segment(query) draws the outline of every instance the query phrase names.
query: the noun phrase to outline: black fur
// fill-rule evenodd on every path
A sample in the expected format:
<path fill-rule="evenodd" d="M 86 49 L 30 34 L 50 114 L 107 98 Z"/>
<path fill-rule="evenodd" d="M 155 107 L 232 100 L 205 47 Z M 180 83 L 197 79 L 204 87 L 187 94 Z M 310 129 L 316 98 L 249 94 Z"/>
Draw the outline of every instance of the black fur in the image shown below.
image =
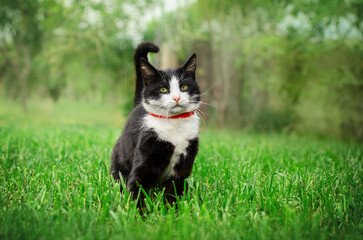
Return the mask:
<path fill-rule="evenodd" d="M 136 76 L 135 86 L 134 107 L 141 102 L 141 95 L 143 87 L 143 81 L 140 70 L 140 60 L 143 59 L 148 59 L 147 56 L 148 52 L 151 52 L 156 53 L 159 51 L 159 47 L 153 43 L 151 42 L 144 42 L 140 44 L 139 44 L 135 51 L 134 56 L 134 60 Z"/>
<path fill-rule="evenodd" d="M 156 70 L 147 60 L 147 52 L 156 52 L 160 49 L 156 45 L 150 42 L 144 42 L 139 45 L 135 52 L 134 58 L 136 71 L 136 86 L 134 102 L 135 105 L 126 123 L 122 134 L 115 144 L 111 158 L 111 174 L 115 180 L 120 180 L 120 174 L 126 184 L 128 190 L 133 194 L 133 198 L 136 199 L 138 195 L 140 185 L 147 191 L 152 187 L 159 185 L 165 187 L 167 199 L 170 203 L 175 200 L 174 194 L 180 195 L 183 194 L 185 179 L 190 175 L 196 155 L 198 151 L 198 136 L 194 139 L 189 140 L 189 145 L 186 150 L 186 155 L 181 154 L 178 163 L 175 165 L 174 170 L 177 176 L 166 179 L 161 179 L 162 174 L 169 164 L 175 148 L 175 146 L 171 143 L 160 139 L 155 131 L 143 128 L 143 119 L 148 113 L 141 103 L 142 100 L 146 102 L 151 99 L 156 99 L 160 97 L 160 87 L 168 87 L 171 76 L 180 76 L 182 82 L 189 85 L 188 93 L 195 96 L 194 101 L 200 101 L 200 96 L 199 87 L 195 80 L 195 67 L 192 63 L 188 62 L 181 68 L 162 70 Z M 143 194 L 141 194 L 141 199 L 143 198 Z"/>

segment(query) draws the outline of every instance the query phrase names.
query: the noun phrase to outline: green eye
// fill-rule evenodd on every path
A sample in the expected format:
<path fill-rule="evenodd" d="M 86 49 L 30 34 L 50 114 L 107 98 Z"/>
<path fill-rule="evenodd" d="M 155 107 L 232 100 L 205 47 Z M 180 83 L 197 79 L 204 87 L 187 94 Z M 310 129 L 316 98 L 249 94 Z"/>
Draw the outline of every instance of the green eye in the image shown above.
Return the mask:
<path fill-rule="evenodd" d="M 183 91 L 187 90 L 188 86 L 187 85 L 183 85 L 181 88 L 182 91 L 183 89 Z"/>
<path fill-rule="evenodd" d="M 160 91 L 163 93 L 166 93 L 167 92 L 167 88 L 163 88 L 165 87 L 161 88 L 160 87 Z"/>

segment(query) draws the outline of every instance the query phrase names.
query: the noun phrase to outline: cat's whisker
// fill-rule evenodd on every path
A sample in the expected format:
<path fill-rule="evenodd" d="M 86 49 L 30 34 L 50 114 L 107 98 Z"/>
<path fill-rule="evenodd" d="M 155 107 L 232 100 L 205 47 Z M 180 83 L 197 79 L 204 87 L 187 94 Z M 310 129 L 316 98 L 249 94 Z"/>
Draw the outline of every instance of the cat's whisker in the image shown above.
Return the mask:
<path fill-rule="evenodd" d="M 163 117 L 161 116 L 169 116 L 164 114 L 167 114 L 168 109 L 167 108 L 165 105 L 163 108 L 160 116 L 159 119 Z"/>
<path fill-rule="evenodd" d="M 165 116 L 169 117 L 170 115 L 170 109 L 171 108 L 167 107 L 166 106 L 165 111 L 166 109 Z"/>
<path fill-rule="evenodd" d="M 211 107 L 216 108 L 215 106 L 205 102 L 199 101 L 192 101 L 189 103 L 198 104 L 206 105 Z"/>
<path fill-rule="evenodd" d="M 157 107 L 155 110 L 158 111 L 160 111 L 158 110 L 162 111 L 164 107 L 162 106 Z"/>
<path fill-rule="evenodd" d="M 207 123 L 206 119 L 205 118 L 201 113 L 197 111 L 197 114 L 202 121 L 205 126 Z"/>
<path fill-rule="evenodd" d="M 162 105 L 157 105 L 156 110 L 159 110 L 165 106 Z"/>
<path fill-rule="evenodd" d="M 199 103 L 203 105 L 205 105 L 210 107 L 217 108 L 213 105 L 205 102 L 200 101 Z"/>
<path fill-rule="evenodd" d="M 195 96 L 200 97 L 205 95 L 210 92 L 212 88 L 209 88 L 208 90 L 204 92 L 199 94 L 195 94 L 193 97 Z"/>
<path fill-rule="evenodd" d="M 187 107 L 188 111 L 194 111 L 200 118 L 204 123 L 205 125 L 206 123 L 205 116 L 202 115 L 205 115 L 201 112 L 202 111 L 196 108 L 197 109 L 193 109 L 188 105 Z"/>
<path fill-rule="evenodd" d="M 160 106 L 156 109 L 161 110 L 160 115 L 161 116 L 169 116 L 167 115 L 168 113 L 168 105 L 162 105 Z M 160 116 L 159 118 L 161 118 Z"/>
<path fill-rule="evenodd" d="M 170 109 L 167 109 L 166 116 L 169 116 Z"/>
<path fill-rule="evenodd" d="M 160 115 L 162 115 L 165 108 L 166 107 L 160 106 L 157 108 L 155 109 L 158 111 L 157 114 L 160 110 Z M 160 118 L 159 116 L 158 118 Z"/>
<path fill-rule="evenodd" d="M 199 109 L 195 109 L 195 110 L 197 113 L 200 118 L 201 116 L 202 121 L 203 119 L 204 124 L 206 124 L 206 117 L 204 113 Z"/>

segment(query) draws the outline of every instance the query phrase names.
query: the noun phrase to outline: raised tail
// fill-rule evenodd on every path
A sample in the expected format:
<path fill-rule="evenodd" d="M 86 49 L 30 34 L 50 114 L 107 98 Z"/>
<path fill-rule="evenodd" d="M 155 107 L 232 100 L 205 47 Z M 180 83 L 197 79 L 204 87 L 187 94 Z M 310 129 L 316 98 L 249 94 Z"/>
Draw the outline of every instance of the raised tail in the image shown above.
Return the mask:
<path fill-rule="evenodd" d="M 147 55 L 150 52 L 156 53 L 159 51 L 159 47 L 155 44 L 154 43 L 149 41 L 145 41 L 145 42 L 140 43 L 137 47 L 134 54 L 134 60 L 136 75 L 136 83 L 134 101 L 134 107 L 140 103 L 142 98 L 142 94 L 143 86 L 144 86 L 142 76 L 140 70 L 140 59 L 144 59 L 148 60 Z"/>

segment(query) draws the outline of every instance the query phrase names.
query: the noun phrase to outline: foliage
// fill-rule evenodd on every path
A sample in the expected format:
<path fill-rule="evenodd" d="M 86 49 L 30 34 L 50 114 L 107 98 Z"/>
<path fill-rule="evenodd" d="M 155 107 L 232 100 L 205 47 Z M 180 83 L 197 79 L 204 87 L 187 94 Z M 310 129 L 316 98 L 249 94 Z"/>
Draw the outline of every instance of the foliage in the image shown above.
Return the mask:
<path fill-rule="evenodd" d="M 51 97 L 54 101 L 61 97 L 77 100 L 84 99 L 96 99 L 103 101 L 111 94 L 129 94 L 129 87 L 133 73 L 132 55 L 133 47 L 130 38 L 124 33 L 119 30 L 127 27 L 129 16 L 122 7 L 128 2 L 120 0 L 113 0 L 106 3 L 89 1 L 68 1 L 68 3 L 56 1 L 6 1 L 1 9 L 0 22 L 1 42 L 0 46 L 3 52 L 1 78 L 5 86 L 3 90 L 6 95 L 13 98 L 22 97 L 25 108 L 26 99 L 34 95 L 43 98 Z M 29 66 L 23 80 L 13 75 L 24 71 L 21 55 L 15 53 L 30 51 L 28 62 Z M 139 1 L 135 3 L 142 10 L 148 5 Z M 18 71 L 13 67 L 18 65 L 17 61 L 21 61 Z M 18 96 L 18 92 L 24 92 L 24 96 Z"/>
<path fill-rule="evenodd" d="M 178 2 L 178 9 L 166 11 L 166 1 L 127 0 L 91 1 L 80 0 L 68 1 L 16 1 L 4 0 L 0 12 L 0 92 L 7 98 L 20 99 L 25 110 L 29 98 L 60 100 L 107 102 L 118 102 L 127 114 L 131 109 L 134 84 L 134 72 L 132 58 L 134 48 L 142 38 L 156 41 L 161 47 L 161 53 L 151 58 L 156 65 L 174 67 L 175 62 L 183 62 L 193 52 L 197 53 L 199 61 L 198 82 L 205 93 L 203 101 L 215 108 L 203 106 L 206 120 L 212 125 L 251 129 L 258 131 L 280 131 L 287 128 L 291 131 L 333 137 L 363 140 L 363 112 L 361 106 L 363 91 L 363 50 L 361 42 L 363 37 L 363 0 L 313 1 L 296 0 L 292 1 L 203 0 Z M 160 14 L 152 15 L 156 8 Z"/>
<path fill-rule="evenodd" d="M 182 60 L 193 48 L 198 54 L 202 69 L 199 75 L 199 81 L 205 90 L 210 90 L 204 100 L 216 107 L 215 111 L 209 111 L 210 118 L 214 119 L 218 126 L 236 126 L 258 130 L 279 131 L 288 125 L 289 130 L 335 137 L 363 139 L 363 113 L 361 108 L 363 79 L 362 71 L 363 51 L 360 43 L 363 36 L 361 23 L 362 19 L 361 13 L 363 5 L 361 1 L 203 1 L 198 1 L 194 4 L 179 10 L 177 16 L 172 13 L 153 23 L 150 27 L 162 41 L 175 43 L 175 51 Z M 153 36 L 148 32 L 147 37 Z M 277 113 L 272 115 L 263 113 Z"/>

